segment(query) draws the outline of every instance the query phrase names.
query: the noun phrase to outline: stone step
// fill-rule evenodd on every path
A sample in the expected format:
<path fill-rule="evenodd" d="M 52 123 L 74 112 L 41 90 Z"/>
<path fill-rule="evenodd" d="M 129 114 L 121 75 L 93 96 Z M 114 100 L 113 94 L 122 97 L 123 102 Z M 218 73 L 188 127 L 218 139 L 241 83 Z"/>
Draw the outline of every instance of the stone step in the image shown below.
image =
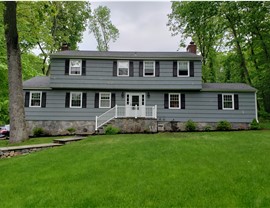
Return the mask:
<path fill-rule="evenodd" d="M 20 150 L 27 149 L 40 148 L 53 147 L 58 146 L 62 146 L 62 144 L 51 143 L 47 143 L 45 144 L 41 144 L 29 145 L 15 146 L 5 147 L 1 147 L 0 150 L 1 152 L 10 151 Z"/>
<path fill-rule="evenodd" d="M 72 142 L 79 141 L 86 138 L 87 137 L 71 137 L 73 138 L 68 138 L 58 139 L 54 139 L 53 142 L 55 143 L 62 144 L 66 144 Z"/>

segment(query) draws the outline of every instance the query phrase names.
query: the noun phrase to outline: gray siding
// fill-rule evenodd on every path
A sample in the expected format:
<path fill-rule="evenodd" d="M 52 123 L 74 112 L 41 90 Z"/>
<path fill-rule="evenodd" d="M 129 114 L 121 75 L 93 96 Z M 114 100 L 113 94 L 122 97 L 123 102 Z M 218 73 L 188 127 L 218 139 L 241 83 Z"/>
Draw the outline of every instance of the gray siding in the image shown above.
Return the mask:
<path fill-rule="evenodd" d="M 230 122 L 251 122 L 256 117 L 255 112 L 255 93 L 237 93 L 239 96 L 239 110 L 218 110 L 217 95 L 223 92 L 182 92 L 186 94 L 186 109 L 164 109 L 164 93 L 170 93 L 169 91 L 163 92 L 150 91 L 150 97 L 146 97 L 146 105 L 149 106 L 158 105 L 158 120 L 165 121 L 186 121 L 191 119 L 197 122 L 216 122 L 222 120 L 227 120 Z M 94 97 L 95 93 L 100 91 L 87 91 L 87 108 L 76 109 L 72 108 L 65 108 L 65 95 L 67 91 L 57 90 L 47 91 L 47 103 L 46 108 L 25 108 L 26 114 L 26 120 L 57 120 L 68 121 L 72 120 L 74 121 L 78 120 L 85 121 L 94 121 L 96 116 L 98 116 L 107 111 L 109 109 L 104 109 L 94 108 Z M 116 104 L 121 105 L 125 105 L 125 96 L 123 99 L 121 96 L 122 91 L 116 91 Z"/>
<path fill-rule="evenodd" d="M 87 89 L 133 89 L 142 90 L 146 89 L 153 90 L 171 90 L 175 89 L 184 90 L 186 89 L 199 90 L 202 88 L 201 73 L 201 61 L 194 61 L 194 77 L 173 77 L 173 61 L 160 61 L 160 77 L 139 77 L 139 61 L 134 61 L 134 77 L 113 77 L 113 60 L 86 60 L 86 76 L 75 76 L 65 75 L 65 59 L 52 59 L 51 68 L 51 74 L 50 87 L 55 88 L 71 88 L 76 89 L 80 88 Z"/>

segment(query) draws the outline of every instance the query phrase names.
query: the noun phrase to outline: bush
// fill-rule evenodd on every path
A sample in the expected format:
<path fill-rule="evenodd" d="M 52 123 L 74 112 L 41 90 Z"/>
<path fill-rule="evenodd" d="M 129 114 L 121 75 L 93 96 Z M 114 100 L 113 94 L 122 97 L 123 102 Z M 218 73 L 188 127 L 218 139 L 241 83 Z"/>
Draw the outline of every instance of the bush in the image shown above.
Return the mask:
<path fill-rule="evenodd" d="M 197 126 L 195 122 L 191 120 L 188 120 L 186 123 L 185 129 L 187 130 L 185 131 L 195 131 L 196 130 L 196 126 Z"/>
<path fill-rule="evenodd" d="M 221 121 L 219 121 L 217 125 L 217 130 L 222 131 L 226 131 L 231 130 L 231 127 L 232 129 L 231 123 L 225 120 Z"/>
<path fill-rule="evenodd" d="M 206 125 L 203 130 L 207 132 L 211 131 L 211 126 L 210 125 Z"/>
<path fill-rule="evenodd" d="M 115 127 L 110 126 L 112 125 L 108 125 L 105 129 L 105 134 L 108 135 L 113 135 L 118 134 L 120 130 L 118 129 L 120 128 Z"/>
<path fill-rule="evenodd" d="M 73 133 L 75 133 L 76 129 L 71 127 L 66 129 L 68 130 L 67 131 L 72 134 Z"/>
<path fill-rule="evenodd" d="M 33 135 L 36 137 L 41 136 L 45 134 L 45 130 L 44 132 L 43 128 L 39 127 L 35 127 L 33 130 Z"/>
<path fill-rule="evenodd" d="M 259 130 L 260 128 L 260 126 L 256 119 L 253 119 L 250 125 L 250 129 L 253 130 Z"/>

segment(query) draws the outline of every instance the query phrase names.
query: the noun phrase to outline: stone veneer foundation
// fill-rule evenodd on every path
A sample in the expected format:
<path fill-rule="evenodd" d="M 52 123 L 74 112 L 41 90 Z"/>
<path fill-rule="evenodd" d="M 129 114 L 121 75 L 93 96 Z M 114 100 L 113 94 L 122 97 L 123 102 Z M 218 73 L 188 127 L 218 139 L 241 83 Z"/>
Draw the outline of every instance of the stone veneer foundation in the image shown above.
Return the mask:
<path fill-rule="evenodd" d="M 111 121 L 107 124 L 100 128 L 99 129 L 99 133 L 102 134 L 105 132 L 105 128 L 109 125 L 111 125 L 120 129 L 120 133 L 145 133 L 168 132 L 172 132 L 185 131 L 185 122 L 169 121 L 157 121 L 156 119 L 138 118 L 137 119 L 133 118 L 119 118 Z M 29 132 L 31 137 L 33 134 L 33 129 L 36 127 L 40 127 L 44 130 L 47 135 L 66 135 L 70 134 L 67 128 L 72 128 L 76 129 L 75 134 L 91 134 L 95 133 L 95 121 L 27 121 Z M 196 122 L 198 131 L 212 130 L 216 130 L 217 123 Z M 250 128 L 249 123 L 231 123 L 232 127 L 232 130 L 246 130 Z"/>

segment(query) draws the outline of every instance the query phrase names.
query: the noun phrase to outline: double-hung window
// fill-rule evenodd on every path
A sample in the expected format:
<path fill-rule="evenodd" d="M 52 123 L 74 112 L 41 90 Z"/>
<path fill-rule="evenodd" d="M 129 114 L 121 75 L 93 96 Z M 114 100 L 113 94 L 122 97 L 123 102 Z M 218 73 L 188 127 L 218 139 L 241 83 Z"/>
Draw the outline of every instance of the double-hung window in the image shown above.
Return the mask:
<path fill-rule="evenodd" d="M 70 95 L 70 108 L 82 108 L 82 93 L 80 92 L 71 92 Z"/>
<path fill-rule="evenodd" d="M 179 109 L 181 108 L 180 103 L 180 94 L 178 93 L 170 93 L 169 96 L 169 109 Z"/>
<path fill-rule="evenodd" d="M 117 75 L 120 76 L 129 76 L 129 61 L 118 61 L 117 64 Z"/>
<path fill-rule="evenodd" d="M 144 69 L 143 67 L 144 71 L 144 76 L 147 77 L 151 77 L 155 76 L 155 62 L 153 61 L 144 61 Z"/>
<path fill-rule="evenodd" d="M 72 75 L 81 75 L 82 71 L 82 60 L 78 59 L 71 59 L 70 62 L 69 74 Z"/>
<path fill-rule="evenodd" d="M 222 106 L 224 110 L 233 110 L 234 108 L 234 98 L 233 94 L 223 94 L 222 97 L 223 103 L 222 101 Z"/>
<path fill-rule="evenodd" d="M 178 77 L 189 77 L 189 61 L 178 61 L 177 67 Z"/>
<path fill-rule="evenodd" d="M 30 92 L 30 107 L 41 107 L 41 105 L 42 93 L 40 92 Z"/>
<path fill-rule="evenodd" d="M 99 107 L 102 108 L 110 108 L 111 106 L 111 93 L 107 93 L 103 92 L 99 94 Z"/>

